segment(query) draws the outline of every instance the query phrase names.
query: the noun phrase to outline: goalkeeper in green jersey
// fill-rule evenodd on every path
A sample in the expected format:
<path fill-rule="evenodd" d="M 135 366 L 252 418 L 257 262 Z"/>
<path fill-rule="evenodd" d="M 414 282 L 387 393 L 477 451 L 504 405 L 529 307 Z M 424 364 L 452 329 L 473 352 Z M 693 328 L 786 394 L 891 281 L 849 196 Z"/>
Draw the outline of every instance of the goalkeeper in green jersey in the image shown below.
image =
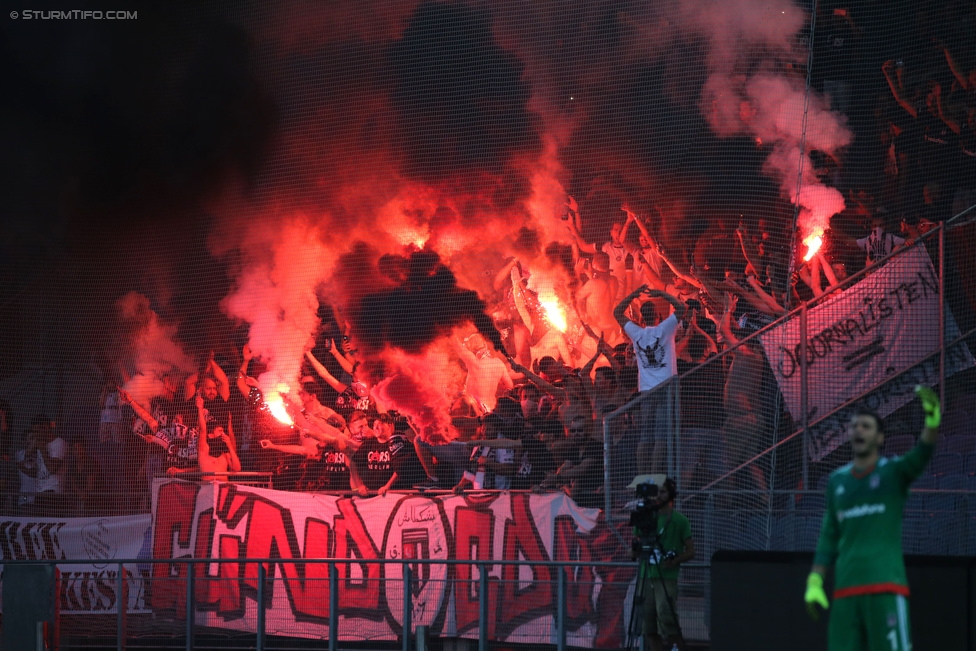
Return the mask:
<path fill-rule="evenodd" d="M 825 513 L 812 571 L 808 578 L 805 600 L 812 616 L 817 617 L 817 608 L 830 608 L 823 587 L 823 578 L 828 567 L 835 566 L 833 606 L 828 629 L 828 644 L 830 651 L 864 650 L 911 651 L 907 598 L 909 594 L 901 546 L 903 508 L 912 482 L 921 474 L 934 452 L 941 416 L 938 396 L 930 388 L 917 386 L 915 390 L 921 401 L 925 416 L 925 426 L 917 446 L 903 457 L 883 458 L 879 452 L 884 440 L 883 424 L 876 413 L 866 410 L 857 410 L 848 427 L 854 460 L 831 474 L 827 488 Z"/>

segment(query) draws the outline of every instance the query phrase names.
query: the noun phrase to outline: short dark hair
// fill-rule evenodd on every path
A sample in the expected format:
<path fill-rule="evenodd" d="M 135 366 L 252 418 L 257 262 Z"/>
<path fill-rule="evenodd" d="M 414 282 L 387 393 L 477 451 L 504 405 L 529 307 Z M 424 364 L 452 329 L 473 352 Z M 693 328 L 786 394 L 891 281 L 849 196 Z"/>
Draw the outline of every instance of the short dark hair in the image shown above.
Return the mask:
<path fill-rule="evenodd" d="M 640 314 L 644 321 L 645 325 L 649 325 L 657 319 L 657 310 L 652 302 L 648 301 L 640 305 Z"/>
<path fill-rule="evenodd" d="M 885 431 L 883 422 L 881 418 L 877 413 L 877 412 L 864 406 L 860 406 L 855 409 L 851 419 L 861 416 L 868 416 L 874 419 L 875 421 L 878 432 L 884 434 Z"/>
<path fill-rule="evenodd" d="M 534 384 L 529 383 L 521 385 L 519 388 L 520 395 L 524 395 L 527 393 L 534 393 L 537 397 L 540 393 L 540 390 Z"/>
<path fill-rule="evenodd" d="M 595 376 L 604 376 L 606 380 L 616 383 L 617 375 L 613 368 L 609 366 L 603 366 L 595 368 Z"/>
<path fill-rule="evenodd" d="M 394 416 L 389 413 L 381 413 L 377 415 L 376 420 L 385 424 L 394 425 L 396 420 Z"/>
<path fill-rule="evenodd" d="M 496 432 L 500 432 L 503 428 L 505 424 L 501 416 L 495 413 L 489 413 L 482 418 L 482 424 L 489 427 L 493 428 Z"/>
<path fill-rule="evenodd" d="M 364 411 L 360 410 L 354 410 L 350 415 L 347 422 L 350 424 L 359 420 L 364 419 L 368 419 L 367 415 Z"/>
<path fill-rule="evenodd" d="M 497 400 L 495 408 L 492 413 L 507 421 L 521 417 L 522 414 L 520 402 L 510 397 L 504 396 Z"/>
<path fill-rule="evenodd" d="M 663 487 L 668 493 L 670 497 L 670 501 L 675 501 L 677 494 L 676 484 L 674 480 L 670 477 L 666 477 L 663 483 Z"/>
<path fill-rule="evenodd" d="M 551 356 L 543 356 L 538 362 L 539 371 L 547 375 L 549 371 L 554 371 L 559 369 L 561 365 Z"/>

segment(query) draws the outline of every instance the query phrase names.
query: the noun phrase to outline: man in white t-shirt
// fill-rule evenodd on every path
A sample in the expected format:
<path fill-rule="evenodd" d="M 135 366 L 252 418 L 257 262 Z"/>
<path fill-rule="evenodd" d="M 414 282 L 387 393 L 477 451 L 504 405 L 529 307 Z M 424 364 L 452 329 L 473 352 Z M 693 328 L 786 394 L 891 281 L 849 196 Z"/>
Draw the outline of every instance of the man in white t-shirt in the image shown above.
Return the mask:
<path fill-rule="evenodd" d="M 638 362 L 638 387 L 641 392 L 650 394 L 642 401 L 641 418 L 641 436 L 637 448 L 637 460 L 641 471 L 663 472 L 664 455 L 667 445 L 671 388 L 652 391 L 677 374 L 675 343 L 675 334 L 679 321 L 683 318 L 686 307 L 683 302 L 669 293 L 642 285 L 622 300 L 614 310 L 614 317 L 632 341 Z M 653 302 L 648 301 L 641 304 L 640 313 L 644 323 L 643 327 L 627 318 L 626 312 L 631 303 L 641 295 L 664 299 L 673 306 L 674 310 L 666 319 L 660 320 Z"/>
<path fill-rule="evenodd" d="M 55 436 L 52 422 L 45 416 L 39 415 L 32 418 L 25 449 L 18 451 L 15 456 L 20 476 L 20 492 L 19 505 L 26 515 L 42 517 L 54 517 L 59 515 L 60 498 L 62 493 L 62 473 L 67 453 L 67 443 L 61 438 Z"/>

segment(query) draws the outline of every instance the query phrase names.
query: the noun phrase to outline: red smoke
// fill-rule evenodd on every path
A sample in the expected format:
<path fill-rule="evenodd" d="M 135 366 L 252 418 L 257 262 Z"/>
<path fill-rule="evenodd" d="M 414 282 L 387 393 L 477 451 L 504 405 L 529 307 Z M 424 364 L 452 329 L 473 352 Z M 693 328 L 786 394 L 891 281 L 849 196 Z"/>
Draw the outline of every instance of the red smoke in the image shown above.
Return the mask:
<path fill-rule="evenodd" d="M 823 231 L 831 215 L 844 207 L 839 192 L 820 184 L 805 153 L 799 186 L 805 88 L 785 70 L 801 59 L 791 48 L 806 15 L 789 0 L 739 0 L 729 3 L 677 0 L 610 11 L 603 4 L 515 1 L 491 7 L 473 3 L 386 3 L 366 10 L 351 1 L 318 8 L 298 4 L 252 29 L 259 41 L 281 53 L 261 73 L 276 90 L 281 120 L 276 145 L 263 173 L 235 198 L 213 208 L 223 217 L 211 243 L 215 253 L 240 255 L 234 291 L 222 303 L 227 315 L 250 324 L 250 347 L 269 364 L 260 384 L 266 392 L 297 383 L 303 352 L 312 346 L 320 325 L 316 313 L 320 303 L 329 303 L 360 338 L 375 315 L 360 311 L 364 300 L 403 288 L 418 250 L 435 254 L 453 278 L 458 291 L 472 290 L 492 308 L 495 274 L 510 256 L 517 256 L 529 275 L 529 284 L 558 323 L 562 309 L 572 329 L 571 274 L 544 254 L 550 242 L 570 243 L 561 215 L 573 173 L 593 187 L 604 177 L 612 191 L 634 201 L 665 206 L 674 223 L 658 225 L 663 234 L 676 232 L 697 178 L 672 178 L 662 192 L 652 160 L 662 161 L 661 153 L 645 154 L 613 113 L 635 102 L 614 94 L 614 84 L 635 83 L 636 62 L 675 61 L 664 82 L 676 112 L 665 116 L 665 134 L 683 117 L 678 109 L 701 89 L 701 111 L 718 137 L 751 134 L 770 148 L 765 167 L 787 198 L 801 206 L 800 227 L 805 236 Z M 385 403 L 423 420 L 421 405 L 444 404 L 435 399 L 456 382 L 457 364 L 437 352 L 444 332 L 482 311 L 468 308 L 414 339 L 393 337 L 385 324 L 359 344 L 384 361 L 384 372 L 373 378 Z M 840 116 L 829 112 L 821 98 L 810 98 L 803 151 L 818 149 L 831 155 L 851 140 Z M 709 44 L 706 79 L 699 59 L 687 62 L 672 53 L 676 41 L 693 41 L 704 34 Z M 458 310 L 449 303 L 421 305 L 432 312 Z M 337 28 L 336 15 L 348 16 L 349 27 Z M 653 141 L 653 129 L 640 137 Z"/>
<path fill-rule="evenodd" d="M 298 390 L 303 356 L 314 344 L 313 337 L 319 327 L 317 287 L 327 279 L 335 258 L 321 241 L 318 227 L 301 214 L 279 221 L 255 222 L 252 226 L 243 268 L 238 276 L 235 288 L 222 302 L 222 307 L 229 317 L 249 323 L 248 342 L 254 355 L 266 363 L 266 371 L 258 377 L 260 387 L 267 401 L 277 403 L 278 395 Z"/>
<path fill-rule="evenodd" d="M 384 362 L 387 376 L 373 387 L 373 395 L 381 407 L 395 410 L 410 417 L 420 433 L 426 437 L 454 438 L 456 433 L 451 425 L 450 411 L 452 398 L 463 388 L 464 376 L 446 341 L 441 340 L 426 349 L 422 355 L 411 355 L 395 349 L 385 349 L 379 356 Z"/>

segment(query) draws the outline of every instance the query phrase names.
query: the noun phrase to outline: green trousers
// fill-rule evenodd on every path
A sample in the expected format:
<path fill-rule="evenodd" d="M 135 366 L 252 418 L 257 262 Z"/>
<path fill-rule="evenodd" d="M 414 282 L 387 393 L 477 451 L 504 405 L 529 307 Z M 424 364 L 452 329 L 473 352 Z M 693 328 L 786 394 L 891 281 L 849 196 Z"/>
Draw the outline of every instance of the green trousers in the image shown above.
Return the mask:
<path fill-rule="evenodd" d="M 828 632 L 828 647 L 830 651 L 908 651 L 912 649 L 907 598 L 901 595 L 888 593 L 844 597 L 834 600 L 831 605 Z"/>
<path fill-rule="evenodd" d="M 646 578 L 644 586 L 643 621 L 643 636 L 658 634 L 663 638 L 679 635 L 680 629 L 677 614 L 668 603 L 668 596 L 676 606 L 678 590 L 677 579 L 665 579 L 665 580 Z"/>

